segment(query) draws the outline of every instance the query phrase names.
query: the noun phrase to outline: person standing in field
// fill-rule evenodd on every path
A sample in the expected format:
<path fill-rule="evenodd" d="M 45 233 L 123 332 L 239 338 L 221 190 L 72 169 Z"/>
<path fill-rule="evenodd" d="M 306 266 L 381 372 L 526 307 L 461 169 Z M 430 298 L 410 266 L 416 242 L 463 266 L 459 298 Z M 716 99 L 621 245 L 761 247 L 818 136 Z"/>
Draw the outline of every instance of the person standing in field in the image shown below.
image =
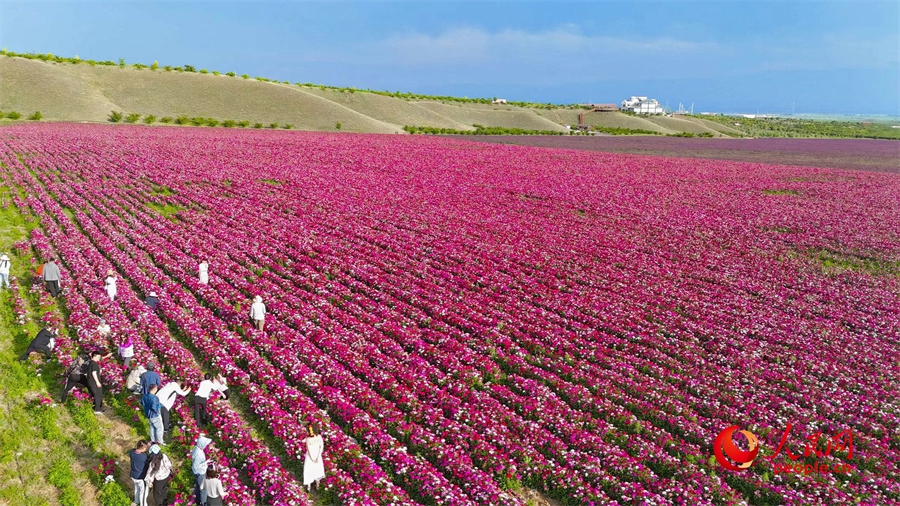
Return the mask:
<path fill-rule="evenodd" d="M 42 278 L 45 283 L 46 288 L 52 297 L 58 297 L 61 291 L 61 274 L 59 268 L 55 262 L 55 259 L 51 257 L 42 267 L 41 274 Z"/>
<path fill-rule="evenodd" d="M 129 452 L 130 466 L 130 477 L 132 478 L 134 486 L 134 505 L 141 506 L 147 506 L 147 489 L 144 481 L 147 475 L 148 465 L 148 456 L 147 452 L 150 446 L 148 442 L 144 440 L 139 440 L 134 448 Z"/>
<path fill-rule="evenodd" d="M 211 381 L 211 376 L 208 372 L 204 377 L 204 380 L 200 382 L 194 396 L 194 410 L 195 420 L 200 428 L 209 423 L 208 404 L 209 397 L 213 390 L 222 392 L 228 388 L 216 382 Z"/>
<path fill-rule="evenodd" d="M 164 444 L 164 432 L 161 411 L 162 406 L 157 395 L 158 385 L 151 385 L 147 394 L 143 395 L 141 402 L 145 415 L 148 420 L 150 428 L 150 439 L 154 442 L 160 444 Z"/>
<path fill-rule="evenodd" d="M 151 291 L 148 296 L 145 300 L 145 303 L 150 309 L 155 311 L 157 309 L 159 302 L 158 296 L 157 296 L 156 292 Z"/>
<path fill-rule="evenodd" d="M 185 396 L 190 393 L 191 389 L 182 389 L 178 382 L 170 382 L 157 391 L 157 396 L 159 397 L 161 405 L 161 412 L 164 432 L 171 431 L 170 416 L 170 412 L 178 395 Z"/>
<path fill-rule="evenodd" d="M 205 260 L 201 261 L 198 267 L 198 274 L 200 284 L 208 285 L 209 281 L 209 273 L 208 275 L 209 266 L 208 262 L 204 259 Z"/>
<path fill-rule="evenodd" d="M 261 331 L 264 330 L 264 323 L 266 312 L 266 307 L 263 302 L 261 296 L 254 296 L 253 302 L 250 308 L 250 318 L 255 328 Z"/>
<path fill-rule="evenodd" d="M 303 483 L 310 491 L 314 483 L 317 489 L 319 481 L 325 477 L 324 463 L 322 458 L 324 449 L 324 442 L 322 437 L 316 433 L 316 429 L 312 423 L 308 427 L 308 437 L 303 440 L 306 446 L 305 457 L 303 471 Z"/>
<path fill-rule="evenodd" d="M 223 506 L 223 498 L 228 494 L 226 493 L 219 478 L 219 474 L 214 465 L 208 467 L 205 477 L 205 481 L 204 485 L 207 496 L 207 506 Z"/>
<path fill-rule="evenodd" d="M 150 386 L 155 385 L 158 387 L 162 386 L 160 377 L 156 370 L 156 364 L 153 360 L 147 362 L 146 368 L 147 370 L 140 376 L 141 384 L 141 394 L 143 395 L 149 393 Z"/>
<path fill-rule="evenodd" d="M 118 348 L 118 352 L 123 361 L 124 366 L 128 368 L 133 359 L 134 355 L 134 348 L 132 340 L 130 336 L 126 338 L 125 342 L 121 343 Z"/>
<path fill-rule="evenodd" d="M 105 290 L 111 301 L 115 301 L 117 293 L 117 276 L 114 270 L 109 270 L 105 279 Z"/>
<path fill-rule="evenodd" d="M 0 255 L 0 288 L 6 288 L 10 288 L 9 277 L 10 273 L 11 263 L 10 258 L 5 254 Z"/>
<path fill-rule="evenodd" d="M 168 491 L 173 472 L 173 466 L 171 460 L 162 451 L 160 446 L 154 444 L 149 449 L 148 467 L 145 482 L 145 486 L 148 490 L 152 487 L 154 503 L 157 506 L 168 506 Z"/>
<path fill-rule="evenodd" d="M 34 352 L 39 352 L 43 353 L 46 359 L 50 359 L 52 355 L 52 350 L 55 346 L 55 342 L 57 335 L 57 330 L 52 327 L 43 327 L 38 333 L 34 339 L 32 340 L 24 354 L 18 359 L 19 363 L 27 359 L 30 354 Z"/>
<path fill-rule="evenodd" d="M 103 396 L 103 392 L 101 380 L 101 369 L 98 361 L 103 357 L 102 353 L 98 350 L 93 350 L 90 355 L 91 359 L 88 365 L 88 376 L 87 381 L 89 391 L 93 397 L 95 414 L 103 414 L 102 408 Z"/>
<path fill-rule="evenodd" d="M 192 472 L 195 478 L 196 505 L 200 506 L 205 505 L 207 501 L 207 494 L 205 484 L 206 475 L 209 463 L 204 450 L 211 444 L 212 440 L 201 433 L 191 453 L 192 467 Z"/>

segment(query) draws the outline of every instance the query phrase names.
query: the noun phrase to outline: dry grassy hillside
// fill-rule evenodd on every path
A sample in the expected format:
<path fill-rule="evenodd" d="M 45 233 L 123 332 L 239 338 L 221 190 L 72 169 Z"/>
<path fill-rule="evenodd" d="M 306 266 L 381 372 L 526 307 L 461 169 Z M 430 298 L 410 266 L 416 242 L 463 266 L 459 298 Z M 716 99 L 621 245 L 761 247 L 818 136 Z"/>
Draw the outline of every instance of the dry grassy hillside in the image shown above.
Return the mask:
<path fill-rule="evenodd" d="M 187 116 L 283 125 L 306 130 L 335 131 L 339 122 L 344 131 L 375 133 L 400 133 L 405 125 L 468 130 L 475 124 L 487 126 L 565 132 L 563 124 L 576 125 L 579 112 L 585 112 L 585 122 L 590 125 L 647 130 L 667 135 L 682 132 L 724 134 L 738 133 L 725 126 L 695 118 L 645 118 L 616 113 L 591 113 L 576 109 L 546 109 L 506 105 L 448 102 L 399 98 L 370 93 L 267 82 L 220 75 L 111 66 L 53 62 L 15 57 L 0 57 L 0 111 L 16 111 L 25 115 L 39 110 L 47 120 L 88 121 L 105 122 L 111 111 L 168 117 Z"/>
<path fill-rule="evenodd" d="M 674 130 L 652 122 L 642 117 L 633 116 L 615 112 L 610 112 L 594 113 L 571 109 L 554 109 L 550 111 L 539 111 L 546 117 L 551 120 L 564 124 L 577 125 L 579 113 L 585 112 L 585 124 L 608 127 L 648 130 L 658 132 L 662 134 L 676 133 L 680 130 Z"/>
<path fill-rule="evenodd" d="M 482 104 L 452 104 L 429 101 L 417 102 L 421 106 L 460 123 L 471 125 L 476 124 L 512 128 L 520 128 L 530 130 L 567 131 L 560 123 L 539 115 L 539 113 L 550 112 L 511 106 L 494 106 Z"/>
<path fill-rule="evenodd" d="M 697 134 L 702 133 L 707 133 L 718 137 L 722 135 L 719 131 L 710 128 L 700 123 L 692 120 L 694 118 L 680 117 L 650 116 L 646 120 L 673 131 L 686 132 Z"/>
<path fill-rule="evenodd" d="M 370 117 L 378 118 L 389 123 L 402 126 L 408 125 L 417 126 L 425 126 L 463 130 L 469 130 L 473 129 L 472 125 L 459 122 L 435 112 L 418 102 L 384 96 L 372 93 L 364 93 L 360 92 L 352 93 L 329 89 L 323 89 L 312 87 L 303 87 L 302 90 L 331 101 Z"/>

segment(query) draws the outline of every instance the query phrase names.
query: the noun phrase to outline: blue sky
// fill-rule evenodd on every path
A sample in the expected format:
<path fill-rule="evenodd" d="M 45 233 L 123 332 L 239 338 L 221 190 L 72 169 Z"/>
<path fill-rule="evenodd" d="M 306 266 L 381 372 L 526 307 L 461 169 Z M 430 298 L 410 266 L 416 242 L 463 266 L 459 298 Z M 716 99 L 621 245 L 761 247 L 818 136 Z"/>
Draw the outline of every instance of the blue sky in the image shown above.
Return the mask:
<path fill-rule="evenodd" d="M 650 95 L 673 108 L 694 103 L 696 111 L 771 112 L 827 113 L 900 115 L 900 2 L 775 1 L 659 2 L 494 2 L 377 1 L 183 2 L 152 1 L 61 2 L 0 0 L 0 45 L 16 52 L 38 52 L 90 58 L 191 66 L 285 80 L 428 93 L 559 102 L 618 102 L 630 95 Z"/>

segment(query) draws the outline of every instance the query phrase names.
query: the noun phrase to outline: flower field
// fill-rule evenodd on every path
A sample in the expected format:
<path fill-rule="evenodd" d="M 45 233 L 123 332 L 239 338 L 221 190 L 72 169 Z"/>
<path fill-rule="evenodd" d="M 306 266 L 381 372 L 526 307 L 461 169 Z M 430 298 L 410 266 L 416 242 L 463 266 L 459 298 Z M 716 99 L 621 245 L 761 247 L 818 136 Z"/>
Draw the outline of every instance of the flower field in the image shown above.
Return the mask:
<path fill-rule="evenodd" d="M 563 504 L 900 504 L 900 178 L 890 174 L 503 146 L 436 138 L 55 124 L 0 129 L 1 185 L 12 189 L 15 206 L 39 222 L 30 243 L 40 257 L 59 256 L 70 339 L 59 340 L 64 352 L 91 345 L 114 349 L 93 332 L 100 316 L 135 343 L 136 360 L 157 359 L 165 377 L 196 385 L 204 372 L 222 372 L 243 402 L 210 401 L 211 435 L 231 504 L 311 504 L 294 471 L 303 463 L 303 426 L 316 420 L 324 427 L 327 495 L 339 504 L 524 505 L 523 488 L 535 489 Z M 808 453 L 797 462 L 850 463 L 851 473 L 776 474 L 773 456 L 789 422 L 793 426 L 786 447 L 801 454 L 810 434 L 852 431 L 852 452 Z M 762 456 L 745 471 L 726 471 L 712 458 L 715 437 L 733 424 L 757 435 Z M 253 329 L 246 316 L 254 295 L 261 295 L 270 311 L 264 332 Z M 110 268 L 119 274 L 119 293 L 114 303 L 104 293 L 103 279 Z M 210 263 L 210 284 L 199 284 L 196 268 L 203 258 Z M 149 312 L 141 301 L 152 290 L 160 295 L 159 311 Z M 184 402 L 173 414 L 197 434 Z M 106 381 L 122 384 L 124 375 L 111 360 Z"/>

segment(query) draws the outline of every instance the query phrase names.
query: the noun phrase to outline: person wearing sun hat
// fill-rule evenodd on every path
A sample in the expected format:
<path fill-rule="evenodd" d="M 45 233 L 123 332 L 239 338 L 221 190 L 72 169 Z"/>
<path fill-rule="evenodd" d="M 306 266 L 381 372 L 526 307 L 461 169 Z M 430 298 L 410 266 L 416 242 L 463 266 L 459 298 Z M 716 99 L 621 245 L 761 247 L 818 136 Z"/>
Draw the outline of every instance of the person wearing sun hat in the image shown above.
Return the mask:
<path fill-rule="evenodd" d="M 0 287 L 10 288 L 9 279 L 11 264 L 9 257 L 5 253 L 0 256 Z"/>
<path fill-rule="evenodd" d="M 258 295 L 254 297 L 250 310 L 250 318 L 255 328 L 261 331 L 264 329 L 264 323 L 266 311 L 266 307 L 261 296 Z"/>
<path fill-rule="evenodd" d="M 157 444 L 153 444 L 148 451 L 147 471 L 145 481 L 145 489 L 152 487 L 152 493 L 155 506 L 168 506 L 168 496 L 169 484 L 172 478 L 173 472 L 173 465 L 169 457 L 162 452 L 162 448 Z"/>
<path fill-rule="evenodd" d="M 117 293 L 117 276 L 115 270 L 109 270 L 105 279 L 104 288 L 111 301 L 115 301 Z"/>
<path fill-rule="evenodd" d="M 158 296 L 155 291 L 151 291 L 148 296 L 145 300 L 145 304 L 152 310 L 156 310 L 158 306 L 159 302 Z"/>

